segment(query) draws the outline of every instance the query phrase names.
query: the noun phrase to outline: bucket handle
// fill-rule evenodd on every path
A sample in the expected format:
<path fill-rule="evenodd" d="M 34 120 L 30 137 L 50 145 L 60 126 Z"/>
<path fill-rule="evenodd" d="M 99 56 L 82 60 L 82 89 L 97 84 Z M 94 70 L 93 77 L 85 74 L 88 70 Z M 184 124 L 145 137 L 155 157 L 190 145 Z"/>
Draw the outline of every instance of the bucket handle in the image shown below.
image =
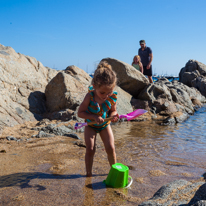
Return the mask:
<path fill-rule="evenodd" d="M 133 182 L 133 180 L 131 176 L 127 176 L 131 179 L 130 183 L 124 188 L 129 188 Z"/>

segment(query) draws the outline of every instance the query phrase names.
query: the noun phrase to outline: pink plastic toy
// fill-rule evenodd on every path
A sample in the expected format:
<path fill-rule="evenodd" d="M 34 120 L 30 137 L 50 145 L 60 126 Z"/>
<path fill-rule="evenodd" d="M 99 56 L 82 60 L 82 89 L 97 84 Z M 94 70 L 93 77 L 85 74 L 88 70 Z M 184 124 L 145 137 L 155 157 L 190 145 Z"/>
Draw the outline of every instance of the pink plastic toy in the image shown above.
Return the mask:
<path fill-rule="evenodd" d="M 137 117 L 147 112 L 147 110 L 139 109 L 136 110 L 130 113 L 121 115 L 119 117 L 120 119 L 125 118 L 129 121 L 136 118 Z M 97 122 L 91 122 L 87 123 L 87 122 L 85 123 L 76 123 L 74 129 L 76 130 L 84 126 L 95 124 Z M 110 118 L 106 118 L 105 121 L 108 121 L 114 118 L 112 117 L 108 117 Z"/>

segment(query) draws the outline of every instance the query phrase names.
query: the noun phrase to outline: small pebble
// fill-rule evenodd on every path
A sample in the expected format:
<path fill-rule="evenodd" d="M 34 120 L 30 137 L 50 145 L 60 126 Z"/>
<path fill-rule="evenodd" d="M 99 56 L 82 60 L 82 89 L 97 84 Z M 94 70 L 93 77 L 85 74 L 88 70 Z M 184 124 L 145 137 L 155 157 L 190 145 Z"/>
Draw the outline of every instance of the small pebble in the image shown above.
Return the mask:
<path fill-rule="evenodd" d="M 32 135 L 31 138 L 36 138 L 37 135 Z"/>
<path fill-rule="evenodd" d="M 5 138 L 9 141 L 13 140 L 17 141 L 18 140 L 14 137 L 12 136 L 8 136 Z"/>
<path fill-rule="evenodd" d="M 33 139 L 29 138 L 27 139 L 25 140 L 27 141 L 31 141 Z"/>

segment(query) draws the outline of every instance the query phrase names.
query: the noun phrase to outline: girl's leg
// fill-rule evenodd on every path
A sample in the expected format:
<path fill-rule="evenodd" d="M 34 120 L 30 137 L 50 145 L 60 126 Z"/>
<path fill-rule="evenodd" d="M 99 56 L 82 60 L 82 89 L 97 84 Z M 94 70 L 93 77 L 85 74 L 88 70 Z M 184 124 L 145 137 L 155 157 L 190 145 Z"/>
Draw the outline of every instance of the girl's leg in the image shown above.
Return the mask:
<path fill-rule="evenodd" d="M 105 147 L 110 165 L 111 166 L 116 163 L 116 156 L 114 142 L 114 138 L 112 130 L 110 125 L 108 125 L 105 129 L 100 132 L 100 135 Z"/>
<path fill-rule="evenodd" d="M 93 129 L 87 126 L 85 128 L 84 135 L 86 147 L 85 161 L 86 169 L 86 173 L 87 177 L 91 177 L 92 175 L 92 170 L 93 160 L 95 152 L 96 133 Z"/>

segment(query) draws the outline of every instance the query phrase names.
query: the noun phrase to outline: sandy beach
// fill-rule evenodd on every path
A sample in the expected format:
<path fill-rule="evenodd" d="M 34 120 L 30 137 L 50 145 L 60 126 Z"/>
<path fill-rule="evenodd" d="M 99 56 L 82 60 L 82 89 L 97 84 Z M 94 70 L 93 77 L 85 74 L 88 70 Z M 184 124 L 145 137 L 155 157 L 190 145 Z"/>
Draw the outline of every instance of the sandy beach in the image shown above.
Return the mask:
<path fill-rule="evenodd" d="M 174 150 L 170 155 L 171 148 L 175 146 L 170 144 L 172 143 L 162 140 L 157 137 L 171 132 L 174 128 L 160 127 L 150 121 L 145 122 L 125 122 L 112 125 L 115 137 L 115 142 L 117 157 L 117 161 L 129 166 L 130 174 L 135 180 L 130 189 L 122 189 L 106 188 L 103 181 L 107 176 L 110 169 L 104 147 L 100 137 L 97 138 L 97 150 L 94 160 L 93 172 L 94 176 L 91 178 L 85 178 L 85 167 L 84 163 L 85 145 L 83 139 L 83 133 L 78 133 L 78 136 L 83 140 L 79 140 L 63 136 L 58 136 L 47 138 L 29 138 L 38 132 L 31 129 L 39 122 L 30 122 L 10 128 L 5 128 L 1 136 L 0 143 L 0 158 L 1 166 L 0 175 L 1 185 L 0 187 L 1 197 L 0 201 L 1 205 L 100 205 L 135 205 L 151 198 L 156 191 L 163 185 L 173 180 L 183 178 L 192 181 L 199 180 L 205 168 L 201 154 L 199 156 L 194 154 L 192 158 L 186 159 L 187 153 L 182 153 Z M 25 140 L 17 141 L 8 141 L 5 136 L 12 136 Z M 155 141 L 151 141 L 152 135 Z M 49 123 L 56 123 L 55 120 Z"/>

